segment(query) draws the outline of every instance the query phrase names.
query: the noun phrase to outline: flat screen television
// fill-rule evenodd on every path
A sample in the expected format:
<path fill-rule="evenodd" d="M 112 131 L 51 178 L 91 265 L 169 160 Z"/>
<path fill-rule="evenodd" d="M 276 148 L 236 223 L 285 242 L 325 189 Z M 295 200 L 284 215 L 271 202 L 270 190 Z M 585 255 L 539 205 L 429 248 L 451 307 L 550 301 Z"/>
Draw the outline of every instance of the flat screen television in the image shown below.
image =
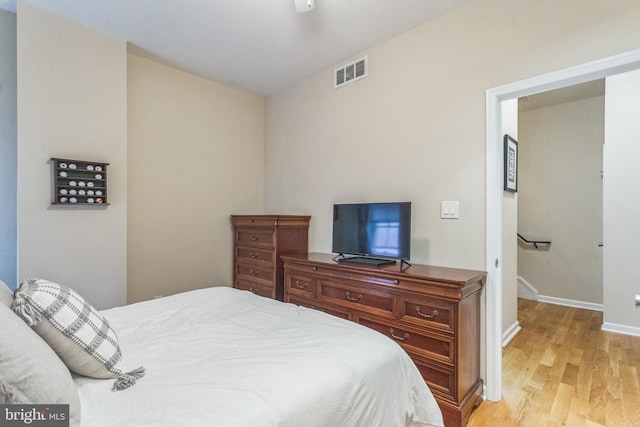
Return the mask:
<path fill-rule="evenodd" d="M 408 261 L 410 257 L 411 220 L 411 202 L 388 202 L 384 203 L 333 204 L 333 228 L 332 251 L 340 255 L 336 259 L 340 262 L 347 262 L 372 265 L 379 265 L 393 263 L 397 260 Z M 353 255 L 348 258 L 344 255 Z"/>

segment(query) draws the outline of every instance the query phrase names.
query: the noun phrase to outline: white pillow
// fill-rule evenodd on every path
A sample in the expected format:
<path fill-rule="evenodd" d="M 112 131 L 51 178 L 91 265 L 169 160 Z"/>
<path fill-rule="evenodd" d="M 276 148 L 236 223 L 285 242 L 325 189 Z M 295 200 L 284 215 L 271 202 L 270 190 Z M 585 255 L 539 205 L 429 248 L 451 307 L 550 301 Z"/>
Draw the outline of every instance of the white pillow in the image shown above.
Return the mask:
<path fill-rule="evenodd" d="M 15 294 L 13 310 L 43 338 L 58 355 L 71 371 L 81 375 L 96 378 L 118 378 L 114 384 L 114 390 L 121 390 L 135 384 L 136 380 L 144 376 L 144 367 L 125 373 L 118 366 L 121 359 L 121 352 L 115 331 L 111 328 L 106 318 L 76 292 L 69 288 L 50 281 L 39 279 L 24 280 Z"/>
<path fill-rule="evenodd" d="M 79 396 L 69 370 L 49 346 L 30 328 L 4 304 L 0 304 L 0 404 L 69 404 L 70 418 L 70 426 L 80 426 L 81 410 Z"/>

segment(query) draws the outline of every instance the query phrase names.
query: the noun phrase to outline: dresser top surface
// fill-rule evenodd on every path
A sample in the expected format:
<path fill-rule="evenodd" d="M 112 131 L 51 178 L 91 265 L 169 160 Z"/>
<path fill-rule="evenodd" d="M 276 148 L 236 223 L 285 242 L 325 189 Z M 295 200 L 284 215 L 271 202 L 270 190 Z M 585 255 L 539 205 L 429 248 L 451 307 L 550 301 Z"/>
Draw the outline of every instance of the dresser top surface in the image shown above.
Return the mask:
<path fill-rule="evenodd" d="M 279 215 L 262 214 L 260 215 L 231 215 L 231 221 L 234 227 L 290 227 L 294 228 L 301 227 L 308 227 L 309 223 L 311 217 L 302 215 Z"/>
<path fill-rule="evenodd" d="M 256 215 L 244 214 L 233 214 L 230 218 L 248 219 L 252 218 L 261 219 L 276 219 L 280 218 L 285 219 L 310 219 L 310 216 L 306 215 L 292 215 L 270 214 L 260 214 Z"/>
<path fill-rule="evenodd" d="M 374 267 L 340 263 L 334 259 L 336 255 L 323 253 L 306 253 L 308 254 L 283 255 L 282 258 L 285 262 L 289 261 L 316 264 L 324 264 L 333 268 L 372 274 L 390 274 L 397 277 L 414 278 L 422 280 L 430 280 L 447 283 L 461 285 L 483 280 L 486 278 L 487 273 L 483 271 L 470 270 L 417 264 L 413 264 L 409 266 L 403 265 L 398 262 L 393 265 L 386 265 Z"/>

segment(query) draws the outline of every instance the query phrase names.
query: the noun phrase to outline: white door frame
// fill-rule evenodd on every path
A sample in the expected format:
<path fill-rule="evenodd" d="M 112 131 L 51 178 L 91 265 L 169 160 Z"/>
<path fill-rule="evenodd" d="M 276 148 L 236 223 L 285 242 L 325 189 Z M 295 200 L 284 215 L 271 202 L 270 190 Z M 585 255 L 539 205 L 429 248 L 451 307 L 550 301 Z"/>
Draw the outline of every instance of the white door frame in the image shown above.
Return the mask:
<path fill-rule="evenodd" d="M 502 102 L 508 100 L 582 83 L 633 70 L 640 69 L 640 49 L 618 55 L 513 83 L 489 89 L 486 94 L 486 269 L 488 273 L 486 285 L 485 323 L 486 327 L 486 386 L 485 395 L 488 400 L 499 401 L 502 396 L 502 229 L 503 168 L 502 163 L 503 152 L 501 129 Z"/>

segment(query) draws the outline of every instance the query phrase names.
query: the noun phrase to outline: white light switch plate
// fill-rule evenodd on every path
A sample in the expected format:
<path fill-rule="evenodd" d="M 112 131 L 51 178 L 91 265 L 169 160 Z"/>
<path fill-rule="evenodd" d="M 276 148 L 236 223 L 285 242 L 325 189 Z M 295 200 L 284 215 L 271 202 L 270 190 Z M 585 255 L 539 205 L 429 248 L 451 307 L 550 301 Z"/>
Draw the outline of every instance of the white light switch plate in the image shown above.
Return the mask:
<path fill-rule="evenodd" d="M 446 219 L 459 219 L 459 201 L 441 201 L 441 218 Z"/>

